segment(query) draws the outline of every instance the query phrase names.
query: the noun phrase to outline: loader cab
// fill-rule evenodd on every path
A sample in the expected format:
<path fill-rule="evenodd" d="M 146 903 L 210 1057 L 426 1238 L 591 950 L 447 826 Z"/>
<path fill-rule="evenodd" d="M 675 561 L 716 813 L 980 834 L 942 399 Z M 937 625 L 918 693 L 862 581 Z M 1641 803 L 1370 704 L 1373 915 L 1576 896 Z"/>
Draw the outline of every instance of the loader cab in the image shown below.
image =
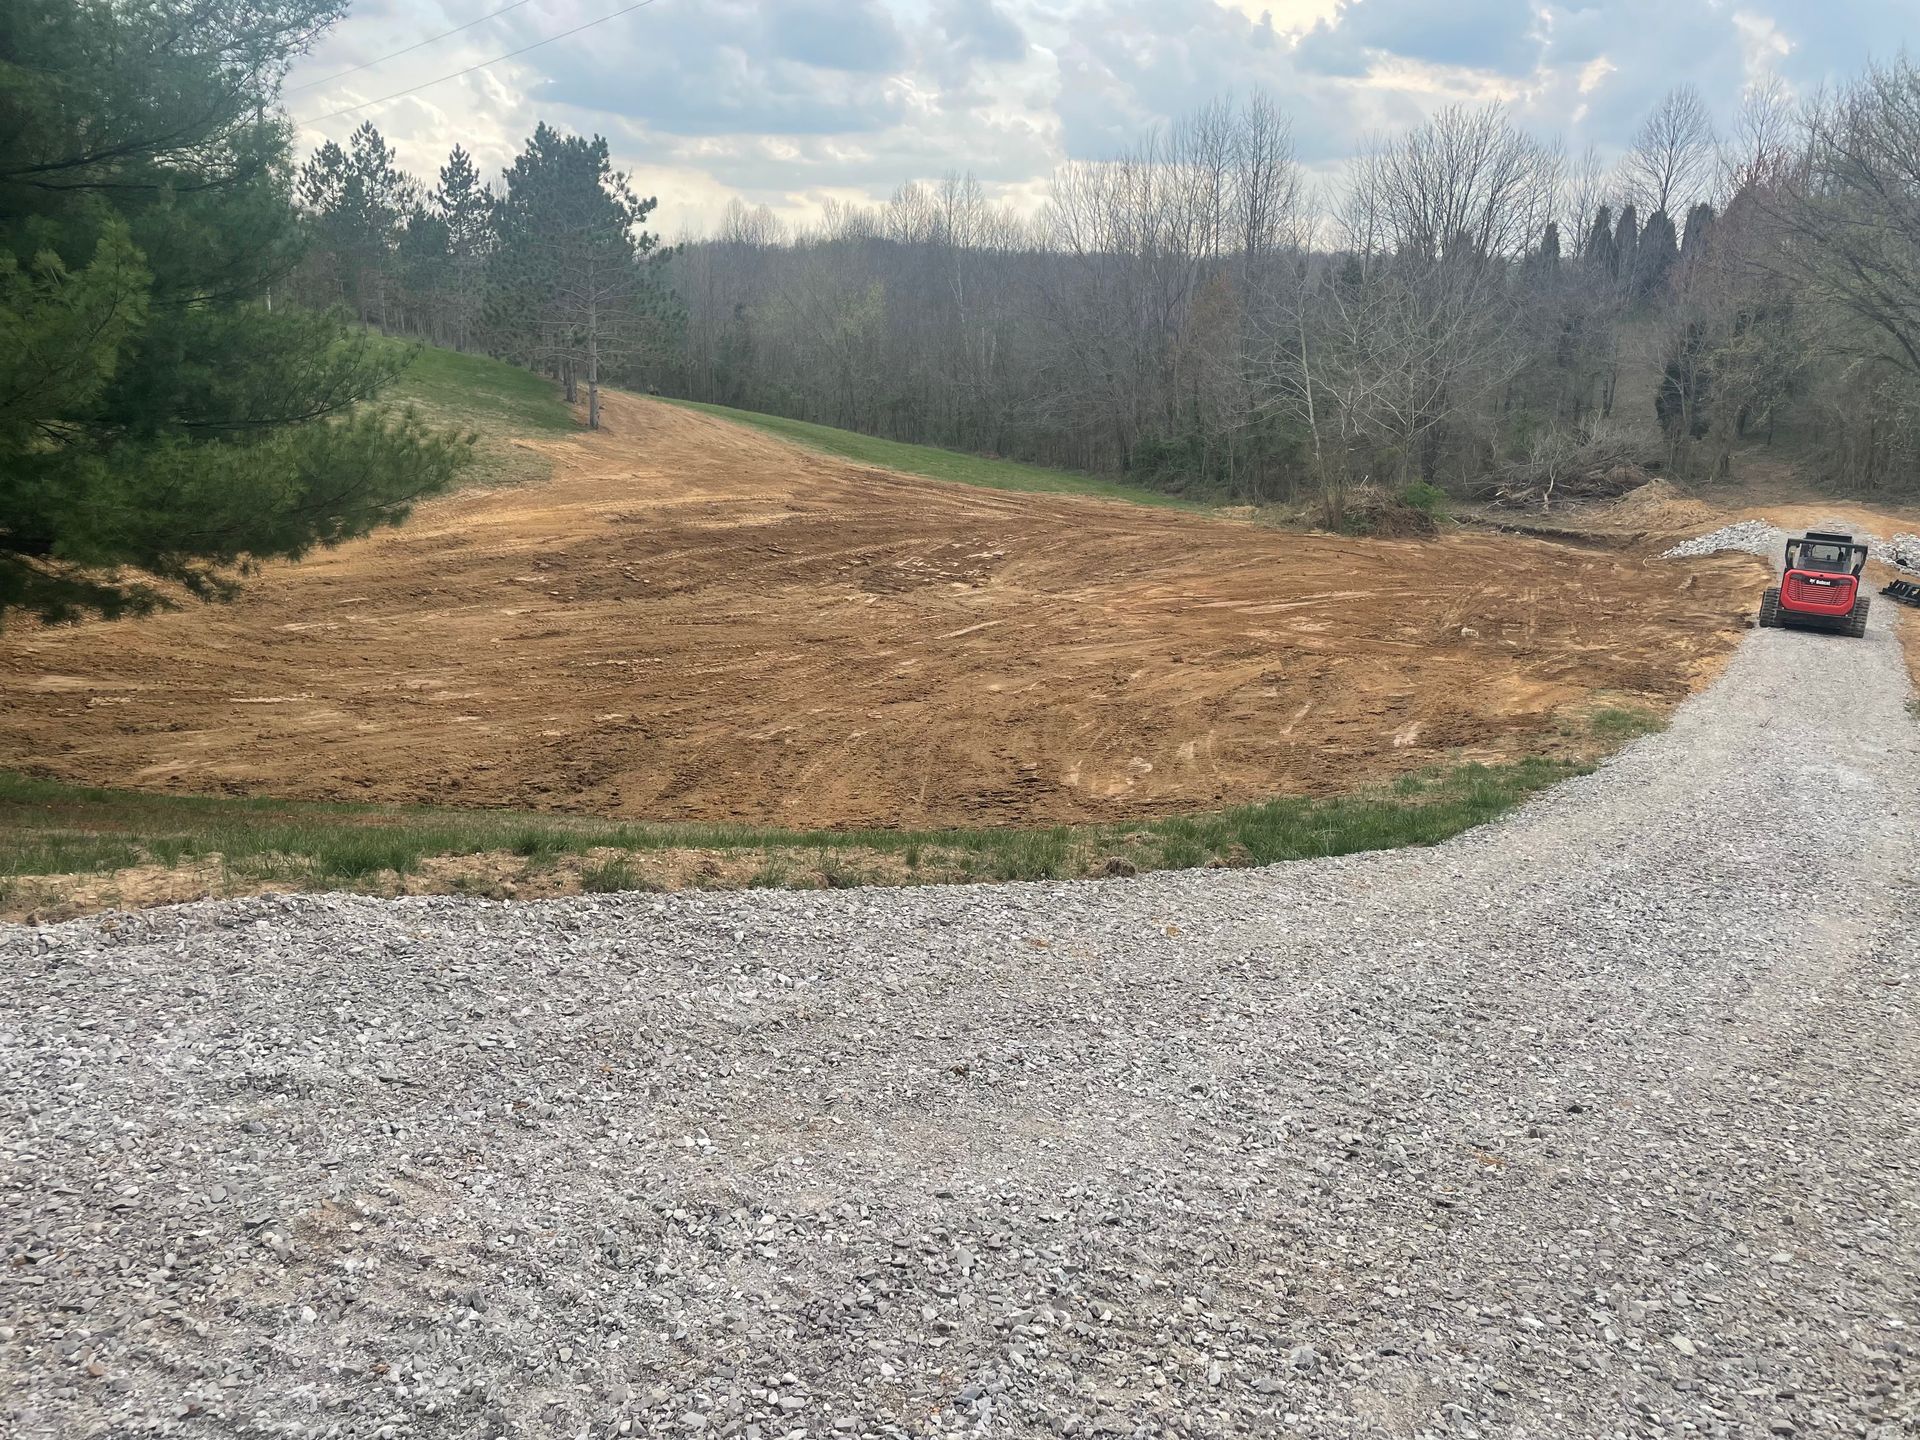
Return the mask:
<path fill-rule="evenodd" d="M 1817 574 L 1858 577 L 1862 572 L 1869 554 L 1867 545 L 1855 541 L 1849 533 L 1809 531 L 1805 535 L 1789 538 L 1786 543 L 1785 570 Z"/>
<path fill-rule="evenodd" d="M 1865 635 L 1871 599 L 1861 592 L 1861 577 L 1869 554 L 1867 545 L 1856 541 L 1849 533 L 1810 531 L 1786 540 L 1784 571 L 1780 585 L 1764 592 L 1757 622 L 1763 628 L 1789 627 L 1823 629 L 1858 638 Z"/>

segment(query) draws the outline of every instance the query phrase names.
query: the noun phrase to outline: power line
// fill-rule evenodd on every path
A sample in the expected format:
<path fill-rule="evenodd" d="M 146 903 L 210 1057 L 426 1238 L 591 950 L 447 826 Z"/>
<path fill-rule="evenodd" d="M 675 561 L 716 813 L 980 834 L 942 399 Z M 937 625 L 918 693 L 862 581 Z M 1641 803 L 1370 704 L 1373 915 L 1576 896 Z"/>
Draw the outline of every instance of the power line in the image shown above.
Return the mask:
<path fill-rule="evenodd" d="M 511 59 L 651 5 L 656 0 L 638 0 L 620 10 L 516 50 L 392 94 L 320 116 L 298 121 L 298 125 L 315 125 L 385 103 L 478 71 L 505 60 Z"/>
<path fill-rule="evenodd" d="M 328 84 L 406 54 L 484 23 L 528 4 L 532 0 L 514 0 L 511 4 L 484 16 L 390 53 L 349 68 L 323 79 L 287 89 L 284 93 L 293 94 Z"/>

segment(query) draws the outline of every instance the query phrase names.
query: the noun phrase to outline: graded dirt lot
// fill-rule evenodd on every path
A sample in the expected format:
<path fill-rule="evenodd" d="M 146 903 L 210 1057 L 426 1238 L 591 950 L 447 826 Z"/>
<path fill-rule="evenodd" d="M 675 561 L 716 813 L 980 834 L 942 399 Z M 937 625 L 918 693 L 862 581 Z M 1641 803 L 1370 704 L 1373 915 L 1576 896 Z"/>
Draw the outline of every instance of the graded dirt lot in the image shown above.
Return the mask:
<path fill-rule="evenodd" d="M 1749 556 L 1658 562 L 1649 547 L 1581 546 L 1478 533 L 1427 541 L 1351 541 L 1096 500 L 999 492 L 870 470 L 653 400 L 610 396 L 606 432 L 520 442 L 553 458 L 550 484 L 462 493 L 423 508 L 407 527 L 265 572 L 229 607 L 0 636 L 0 767 L 139 789 L 518 807 L 627 817 L 818 825 L 945 825 L 1104 820 L 1340 788 L 1456 756 L 1490 759 L 1554 752 L 1595 704 L 1665 709 L 1711 677 L 1738 637 L 1764 568 Z"/>

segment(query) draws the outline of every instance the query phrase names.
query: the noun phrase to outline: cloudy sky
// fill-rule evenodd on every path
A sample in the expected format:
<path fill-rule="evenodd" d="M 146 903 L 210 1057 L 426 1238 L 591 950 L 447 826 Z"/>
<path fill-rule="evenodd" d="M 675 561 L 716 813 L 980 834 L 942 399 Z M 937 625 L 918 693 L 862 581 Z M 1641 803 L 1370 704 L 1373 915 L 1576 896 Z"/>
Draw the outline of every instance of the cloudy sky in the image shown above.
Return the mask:
<path fill-rule="evenodd" d="M 733 195 L 804 220 L 829 200 L 877 201 L 904 181 L 970 170 L 996 194 L 1030 208 L 1051 169 L 1065 158 L 1100 158 L 1217 95 L 1268 92 L 1292 115 L 1301 161 L 1330 173 L 1367 133 L 1403 127 L 1452 102 L 1504 101 L 1539 134 L 1562 136 L 1571 151 L 1622 144 L 1646 109 L 1673 84 L 1692 81 L 1720 114 L 1731 114 L 1745 85 L 1771 70 L 1800 94 L 1920 40 L 1920 5 L 1901 0 L 664 0 L 488 69 L 347 115 L 318 117 L 434 79 L 622 9 L 633 0 L 531 0 L 451 38 L 335 80 L 340 72 L 503 8 L 510 0 L 357 0 L 349 15 L 289 77 L 287 101 L 305 150 L 370 118 L 397 146 L 407 167 L 428 177 L 457 141 L 497 175 L 538 120 L 609 137 L 616 160 L 662 201 L 654 223 L 670 235 L 710 227 Z"/>

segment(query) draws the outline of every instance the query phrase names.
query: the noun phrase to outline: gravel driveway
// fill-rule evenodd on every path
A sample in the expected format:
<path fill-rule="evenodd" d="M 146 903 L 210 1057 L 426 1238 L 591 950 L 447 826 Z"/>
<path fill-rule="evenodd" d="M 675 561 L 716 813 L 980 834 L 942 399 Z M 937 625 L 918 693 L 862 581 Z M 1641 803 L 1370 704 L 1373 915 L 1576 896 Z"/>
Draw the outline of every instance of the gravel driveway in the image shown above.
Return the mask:
<path fill-rule="evenodd" d="M 1912 1436 L 1920 1413 L 1920 731 L 1886 613 L 1866 641 L 1757 631 L 1718 687 L 1602 770 L 1446 846 L 1255 870 L 994 888 L 615 897 L 513 905 L 451 899 L 264 898 L 0 934 L 10 1004 L 0 1023 L 0 1215 L 12 1261 L 0 1282 L 0 1434 L 841 1437 L 933 1433 L 1351 1437 Z"/>

